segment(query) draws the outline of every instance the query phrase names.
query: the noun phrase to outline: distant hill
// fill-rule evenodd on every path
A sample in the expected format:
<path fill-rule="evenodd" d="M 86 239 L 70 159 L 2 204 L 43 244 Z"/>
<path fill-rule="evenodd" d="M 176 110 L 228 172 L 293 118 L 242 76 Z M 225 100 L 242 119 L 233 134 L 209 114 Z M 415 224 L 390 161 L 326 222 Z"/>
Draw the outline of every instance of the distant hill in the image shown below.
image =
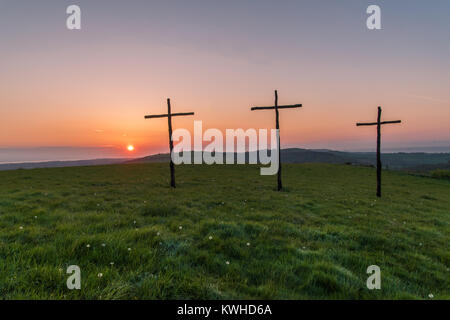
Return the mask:
<path fill-rule="evenodd" d="M 5 170 L 28 169 L 41 168 L 64 167 L 90 166 L 97 165 L 103 165 L 123 163 L 130 159 L 95 159 L 93 160 L 87 160 L 65 161 L 56 161 L 36 162 L 14 163 L 0 164 L 0 171 Z"/>
<path fill-rule="evenodd" d="M 294 148 L 291 149 L 285 149 L 281 150 L 281 158 L 284 163 L 311 163 L 315 162 L 337 164 L 351 162 L 354 160 L 345 153 L 329 152 Z M 170 160 L 169 154 L 158 154 L 128 161 L 127 163 L 144 163 L 167 162 Z M 246 152 L 244 155 L 246 164 L 249 163 L 249 159 L 252 155 L 257 158 L 259 164 L 259 157 L 258 152 Z M 218 156 L 223 158 L 225 164 L 226 158 L 226 153 L 218 153 Z M 235 163 L 237 162 L 237 158 L 243 154 L 234 153 L 233 155 Z M 195 154 L 198 154 L 202 152 L 191 152 L 191 159 L 194 159 Z M 268 153 L 270 156 L 270 151 Z"/>
<path fill-rule="evenodd" d="M 372 152 L 346 152 L 321 149 L 314 150 L 295 148 L 291 148 L 281 150 L 281 156 L 283 163 L 317 163 L 344 164 L 366 166 L 374 166 L 376 163 L 376 154 Z M 384 153 L 382 156 L 383 167 L 395 170 L 404 170 L 421 172 L 425 172 L 429 169 L 448 169 L 450 161 L 450 153 Z M 120 164 L 154 163 L 169 162 L 170 158 L 168 153 L 164 154 L 158 154 L 136 159 L 103 159 L 72 161 L 56 161 L 32 163 L 22 163 L 0 164 L 0 170 L 26 169 L 56 167 L 90 166 L 97 165 Z M 255 156 L 259 160 L 257 152 L 246 152 L 244 155 L 246 164 L 251 156 Z M 241 154 L 233 153 L 235 163 Z M 218 153 L 223 158 L 225 164 L 226 154 Z M 191 152 L 191 158 L 194 159 L 194 152 Z"/>
<path fill-rule="evenodd" d="M 382 162 L 384 167 L 388 167 L 391 169 L 399 170 L 400 169 L 411 168 L 423 165 L 431 165 L 439 167 L 445 166 L 449 163 L 450 159 L 450 153 L 383 153 L 381 156 Z M 365 163 L 376 164 L 376 153 L 348 153 L 352 158 L 359 162 Z"/>
<path fill-rule="evenodd" d="M 322 149 L 314 150 L 295 148 L 281 150 L 281 158 L 284 163 L 319 163 L 342 164 L 347 164 L 368 166 L 372 166 L 376 164 L 376 153 L 372 152 L 345 152 Z M 450 160 L 450 153 L 383 153 L 382 158 L 383 166 L 388 168 L 397 170 L 409 168 L 414 168 L 422 166 L 432 166 L 433 169 L 440 168 L 446 168 Z M 127 163 L 145 163 L 168 162 L 170 158 L 168 154 L 159 154 L 128 161 Z M 250 153 L 246 151 L 245 157 L 247 163 Z M 235 152 L 234 156 L 235 162 L 238 156 Z M 191 152 L 191 157 L 194 158 L 194 152 Z M 225 159 L 225 154 L 220 155 Z"/>
<path fill-rule="evenodd" d="M 450 162 L 442 164 L 429 164 L 419 165 L 411 167 L 408 167 L 403 170 L 405 170 L 409 172 L 420 173 L 428 173 L 432 171 L 440 169 L 441 170 L 450 170 Z"/>

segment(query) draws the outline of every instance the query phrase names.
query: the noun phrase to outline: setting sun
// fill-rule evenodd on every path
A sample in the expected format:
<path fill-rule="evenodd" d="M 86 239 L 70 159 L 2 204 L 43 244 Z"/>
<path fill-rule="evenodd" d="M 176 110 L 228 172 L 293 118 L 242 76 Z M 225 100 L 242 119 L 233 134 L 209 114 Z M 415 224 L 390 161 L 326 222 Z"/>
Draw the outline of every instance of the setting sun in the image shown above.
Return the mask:
<path fill-rule="evenodd" d="M 133 150 L 135 149 L 133 145 L 128 145 L 127 148 L 127 150 L 131 152 L 131 151 L 135 151 Z"/>

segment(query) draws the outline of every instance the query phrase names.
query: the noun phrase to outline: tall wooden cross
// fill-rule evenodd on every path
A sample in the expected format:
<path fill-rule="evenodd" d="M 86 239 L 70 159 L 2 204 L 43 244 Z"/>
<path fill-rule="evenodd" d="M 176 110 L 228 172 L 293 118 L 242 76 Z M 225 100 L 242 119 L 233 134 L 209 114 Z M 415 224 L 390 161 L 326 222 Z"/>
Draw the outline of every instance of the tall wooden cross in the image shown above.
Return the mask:
<path fill-rule="evenodd" d="M 381 126 L 385 124 L 392 124 L 401 123 L 401 120 L 389 121 L 381 121 L 381 115 L 382 111 L 381 107 L 378 107 L 378 113 L 377 122 L 369 123 L 358 123 L 355 125 L 360 126 L 371 126 L 376 125 L 377 127 L 377 197 L 381 197 L 381 173 L 382 169 L 381 156 Z"/>
<path fill-rule="evenodd" d="M 275 91 L 275 104 L 274 106 L 262 107 L 253 107 L 252 106 L 251 111 L 258 110 L 270 110 L 274 109 L 275 111 L 276 124 L 277 136 L 277 141 L 278 163 L 278 171 L 277 175 L 278 183 L 278 191 L 282 190 L 281 169 L 281 159 L 280 154 L 281 156 L 280 136 L 279 129 L 280 131 L 279 120 L 279 109 L 298 108 L 302 107 L 302 104 L 288 105 L 284 105 L 278 106 L 278 93 L 276 89 Z"/>
<path fill-rule="evenodd" d="M 176 188 L 175 177 L 175 171 L 174 164 L 172 160 L 173 145 L 172 134 L 172 117 L 179 116 L 185 116 L 194 115 L 194 112 L 180 113 L 171 113 L 171 106 L 170 99 L 167 99 L 168 112 L 167 114 L 155 115 L 146 115 L 144 119 L 161 118 L 167 117 L 168 119 L 169 140 L 170 156 L 170 166 L 171 180 L 171 184 L 170 182 L 171 187 Z"/>

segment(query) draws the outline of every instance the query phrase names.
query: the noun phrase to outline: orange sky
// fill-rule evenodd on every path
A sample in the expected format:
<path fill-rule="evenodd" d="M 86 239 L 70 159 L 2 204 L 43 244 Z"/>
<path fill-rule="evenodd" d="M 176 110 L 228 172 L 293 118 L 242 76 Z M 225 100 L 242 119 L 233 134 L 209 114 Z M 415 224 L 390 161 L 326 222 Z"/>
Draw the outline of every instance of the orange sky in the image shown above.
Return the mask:
<path fill-rule="evenodd" d="M 119 21 L 119 11 L 107 14 L 95 6 L 81 0 L 87 17 L 82 31 L 67 31 L 56 16 L 61 8 L 47 7 L 48 11 L 37 11 L 31 19 L 48 18 L 46 22 L 24 20 L 26 16 L 20 7 L 8 6 L 1 25 L 2 45 L 0 56 L 0 147 L 73 146 L 94 147 L 113 146 L 124 150 L 129 143 L 136 146 L 136 154 L 167 150 L 167 123 L 166 119 L 144 120 L 144 114 L 166 113 L 166 97 L 172 98 L 174 112 L 196 111 L 195 117 L 175 118 L 174 127 L 192 128 L 194 120 L 202 120 L 205 128 L 273 128 L 274 112 L 250 112 L 251 105 L 273 105 L 273 89 L 279 89 L 279 104 L 303 103 L 304 109 L 281 111 L 282 146 L 348 148 L 372 147 L 375 136 L 374 128 L 356 128 L 356 121 L 376 121 L 376 106 L 382 105 L 384 120 L 402 119 L 404 124 L 383 127 L 383 143 L 390 146 L 425 145 L 440 142 L 450 145 L 450 62 L 450 45 L 439 38 L 414 34 L 415 27 L 407 31 L 396 21 L 378 33 L 367 31 L 359 15 L 330 29 L 320 25 L 282 22 L 274 26 L 260 25 L 238 31 L 234 24 L 253 19 L 244 12 L 229 26 L 226 17 L 219 16 L 210 31 L 207 18 L 174 27 L 164 34 L 165 26 L 138 13 L 141 8 L 129 9 Z M 273 28 L 280 32 L 280 37 L 266 38 L 264 32 L 272 32 Z M 402 12 L 394 6 L 391 11 L 399 16 Z M 293 15 L 280 9 L 279 15 Z M 195 14 L 175 11 L 176 15 Z M 159 26 L 161 33 L 155 33 L 154 29 Z M 347 10 L 337 13 L 347 16 Z M 349 6 L 349 12 L 357 10 Z M 315 14 L 322 12 L 313 8 Z"/>

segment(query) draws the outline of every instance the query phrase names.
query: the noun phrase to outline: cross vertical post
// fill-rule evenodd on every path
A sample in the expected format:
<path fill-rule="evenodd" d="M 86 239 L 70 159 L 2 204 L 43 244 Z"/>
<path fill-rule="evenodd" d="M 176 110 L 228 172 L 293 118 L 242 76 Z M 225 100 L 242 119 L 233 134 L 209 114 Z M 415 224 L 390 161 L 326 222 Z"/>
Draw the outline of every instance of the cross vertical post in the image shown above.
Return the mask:
<path fill-rule="evenodd" d="M 277 187 L 278 191 L 282 190 L 281 168 L 281 149 L 280 136 L 279 129 L 280 131 L 279 120 L 278 100 L 278 93 L 276 89 L 275 91 L 275 102 L 276 122 L 276 128 L 278 137 L 277 138 L 278 159 L 278 163 L 277 182 L 278 186 Z"/>
<path fill-rule="evenodd" d="M 170 159 L 170 166 L 171 180 L 170 185 L 171 183 L 171 187 L 176 188 L 175 177 L 175 171 L 174 164 L 172 160 L 173 144 L 172 135 L 171 106 L 170 102 L 170 98 L 167 99 L 168 113 L 168 121 L 169 139 Z"/>
<path fill-rule="evenodd" d="M 274 106 L 262 107 L 253 107 L 252 106 L 251 111 L 258 110 L 269 110 L 274 109 L 275 111 L 276 128 L 277 134 L 277 146 L 278 160 L 277 183 L 277 190 L 280 191 L 282 190 L 282 186 L 281 165 L 281 149 L 280 136 L 279 113 L 279 109 L 295 108 L 299 108 L 302 107 L 302 104 L 289 105 L 285 105 L 279 106 L 278 103 L 278 93 L 276 89 L 275 91 L 275 104 Z"/>
<path fill-rule="evenodd" d="M 175 177 L 175 166 L 172 160 L 173 145 L 172 134 L 172 117 L 179 116 L 185 116 L 194 115 L 194 112 L 180 113 L 172 113 L 171 110 L 171 105 L 170 98 L 167 99 L 167 104 L 168 112 L 167 114 L 155 115 L 147 115 L 146 114 L 145 119 L 160 118 L 168 117 L 169 144 L 170 154 L 170 172 L 171 176 L 170 185 L 172 188 L 176 188 Z"/>
<path fill-rule="evenodd" d="M 382 168 L 381 155 L 381 115 L 382 111 L 381 107 L 378 107 L 377 126 L 377 197 L 381 197 L 381 172 Z"/>
<path fill-rule="evenodd" d="M 382 193 L 381 192 L 381 179 L 382 173 L 381 150 L 381 126 L 385 124 L 392 124 L 401 123 L 401 120 L 387 121 L 381 121 L 381 117 L 382 111 L 381 107 L 379 105 L 378 110 L 377 122 L 373 123 L 358 123 L 355 125 L 360 126 L 371 126 L 376 125 L 377 127 L 377 166 L 376 171 L 377 169 L 377 191 L 376 193 L 377 197 L 381 197 Z"/>

